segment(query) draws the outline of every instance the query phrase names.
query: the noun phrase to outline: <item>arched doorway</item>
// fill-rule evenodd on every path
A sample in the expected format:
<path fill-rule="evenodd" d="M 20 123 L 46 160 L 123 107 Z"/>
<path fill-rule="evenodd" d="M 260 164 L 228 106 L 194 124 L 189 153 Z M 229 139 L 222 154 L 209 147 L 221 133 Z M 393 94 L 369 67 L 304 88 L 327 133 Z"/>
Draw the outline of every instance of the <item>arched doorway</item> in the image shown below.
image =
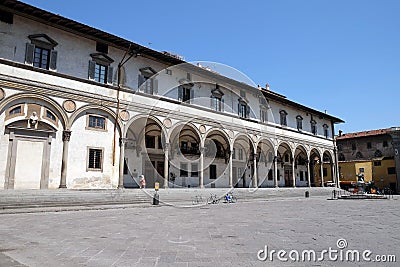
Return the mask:
<path fill-rule="evenodd" d="M 251 187 L 252 183 L 252 179 L 254 172 L 253 159 L 254 155 L 253 150 L 253 145 L 250 138 L 245 135 L 239 135 L 235 140 L 233 145 L 232 158 L 232 168 L 233 186 L 236 187 L 243 187 L 241 188 Z"/>
<path fill-rule="evenodd" d="M 321 171 L 321 166 L 322 162 L 320 154 L 318 150 L 314 148 L 314 149 L 311 150 L 310 155 L 309 163 L 310 165 L 310 186 L 313 187 L 318 187 L 322 186 Z"/>
<path fill-rule="evenodd" d="M 220 130 L 214 130 L 209 131 L 205 138 L 204 148 L 204 183 L 206 187 L 229 187 L 229 168 L 230 146 L 228 139 L 225 133 Z"/>
<path fill-rule="evenodd" d="M 153 188 L 157 181 L 162 188 L 164 185 L 164 160 L 165 160 L 163 147 L 165 144 L 165 136 L 160 122 L 154 118 L 146 117 L 141 117 L 132 121 L 127 131 L 125 145 L 124 187 L 129 188 L 139 187 L 139 179 L 140 175 L 144 175 L 146 182 L 146 187 Z"/>
<path fill-rule="evenodd" d="M 258 187 L 264 188 L 267 187 L 274 187 L 273 172 L 274 165 L 273 164 L 273 146 L 270 141 L 263 139 L 257 144 L 257 151 L 256 155 L 257 159 L 257 165 Z"/>
<path fill-rule="evenodd" d="M 170 163 L 170 181 L 172 187 L 200 187 L 200 174 L 201 170 L 200 155 L 201 143 L 200 136 L 195 126 L 189 123 L 190 124 L 178 124 L 172 131 L 169 139 L 170 147 L 169 155 Z"/>
<path fill-rule="evenodd" d="M 307 166 L 308 164 L 307 153 L 304 147 L 302 146 L 298 146 L 295 151 L 295 159 L 294 163 L 296 182 L 296 187 L 304 187 L 308 186 L 308 170 Z"/>
<path fill-rule="evenodd" d="M 277 164 L 278 168 L 277 173 L 278 186 L 281 187 L 292 187 L 293 185 L 293 173 L 292 166 L 293 160 L 292 153 L 290 147 L 287 143 L 283 142 L 279 145 L 277 153 L 278 154 L 277 159 Z"/>
<path fill-rule="evenodd" d="M 335 171 L 333 158 L 330 152 L 329 151 L 325 151 L 323 155 L 323 168 L 324 182 L 324 186 L 334 186 L 336 183 Z"/>

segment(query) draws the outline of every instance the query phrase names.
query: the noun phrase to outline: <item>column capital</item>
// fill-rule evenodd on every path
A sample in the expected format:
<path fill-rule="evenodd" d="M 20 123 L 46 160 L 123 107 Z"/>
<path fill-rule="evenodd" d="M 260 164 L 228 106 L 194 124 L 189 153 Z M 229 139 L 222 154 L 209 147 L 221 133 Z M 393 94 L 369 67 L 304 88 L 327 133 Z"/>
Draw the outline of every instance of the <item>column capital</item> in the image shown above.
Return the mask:
<path fill-rule="evenodd" d="M 70 141 L 71 131 L 69 130 L 64 130 L 62 134 L 62 141 L 65 141 L 69 142 Z"/>

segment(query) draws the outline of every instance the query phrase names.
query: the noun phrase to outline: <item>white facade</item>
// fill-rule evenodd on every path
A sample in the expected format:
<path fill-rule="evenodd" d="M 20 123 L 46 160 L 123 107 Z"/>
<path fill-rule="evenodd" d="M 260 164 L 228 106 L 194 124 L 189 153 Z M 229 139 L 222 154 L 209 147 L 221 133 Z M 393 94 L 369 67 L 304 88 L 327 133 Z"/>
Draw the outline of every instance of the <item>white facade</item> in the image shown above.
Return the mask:
<path fill-rule="evenodd" d="M 153 187 L 156 181 L 164 187 L 228 187 L 323 186 L 325 181 L 315 181 L 317 171 L 323 172 L 322 161 L 331 163 L 333 173 L 337 174 L 333 126 L 342 120 L 296 103 L 267 89 L 255 88 L 158 52 L 38 9 L 35 17 L 30 16 L 29 6 L 21 3 L 16 7 L 15 1 L 5 1 L 0 7 L 5 16 L 0 22 L 0 69 L 0 188 L 10 189 L 27 188 L 108 188 L 137 187 L 139 176 L 145 175 L 148 186 Z M 52 19 L 50 23 L 44 23 L 43 18 Z"/>

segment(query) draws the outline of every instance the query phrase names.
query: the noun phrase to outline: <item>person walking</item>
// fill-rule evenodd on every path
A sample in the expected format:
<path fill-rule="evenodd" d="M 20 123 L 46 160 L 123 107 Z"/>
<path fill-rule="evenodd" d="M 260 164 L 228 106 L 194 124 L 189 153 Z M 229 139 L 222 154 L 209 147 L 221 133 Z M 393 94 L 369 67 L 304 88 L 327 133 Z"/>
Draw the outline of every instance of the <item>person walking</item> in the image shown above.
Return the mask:
<path fill-rule="evenodd" d="M 146 188 L 146 183 L 144 175 L 141 175 L 140 178 L 140 184 L 141 188 Z"/>

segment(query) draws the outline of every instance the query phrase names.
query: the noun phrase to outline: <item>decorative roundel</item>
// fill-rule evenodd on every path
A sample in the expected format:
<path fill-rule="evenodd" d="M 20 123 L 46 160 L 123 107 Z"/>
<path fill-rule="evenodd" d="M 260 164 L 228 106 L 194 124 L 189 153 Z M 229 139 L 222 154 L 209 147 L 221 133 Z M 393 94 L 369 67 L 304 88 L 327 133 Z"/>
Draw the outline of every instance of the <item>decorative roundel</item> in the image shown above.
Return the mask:
<path fill-rule="evenodd" d="M 203 125 L 202 124 L 199 128 L 200 133 L 203 134 L 206 132 L 206 127 Z"/>
<path fill-rule="evenodd" d="M 5 95 L 5 93 L 3 89 L 1 87 L 0 90 L 0 101 L 4 99 Z"/>
<path fill-rule="evenodd" d="M 166 118 L 163 123 L 166 128 L 170 128 L 172 125 L 172 121 L 168 118 Z"/>
<path fill-rule="evenodd" d="M 130 115 L 128 111 L 127 110 L 123 110 L 121 111 L 120 111 L 119 115 L 122 121 L 128 121 L 130 119 Z"/>
<path fill-rule="evenodd" d="M 76 103 L 72 100 L 65 100 L 63 103 L 63 107 L 67 112 L 71 113 L 75 111 L 76 109 Z"/>

